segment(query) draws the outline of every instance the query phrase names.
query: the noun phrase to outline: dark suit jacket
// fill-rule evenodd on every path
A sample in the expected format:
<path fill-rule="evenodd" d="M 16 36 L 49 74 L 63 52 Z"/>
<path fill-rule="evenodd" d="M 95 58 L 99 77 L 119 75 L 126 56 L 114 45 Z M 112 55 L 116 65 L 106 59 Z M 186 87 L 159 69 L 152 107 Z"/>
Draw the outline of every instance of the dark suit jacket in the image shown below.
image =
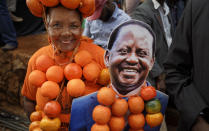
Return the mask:
<path fill-rule="evenodd" d="M 209 0 L 190 0 L 187 4 L 182 17 L 176 30 L 175 36 L 173 40 L 173 44 L 170 49 L 167 60 L 164 66 L 167 73 L 166 81 L 167 89 L 169 94 L 174 97 L 176 106 L 180 112 L 181 122 L 180 120 L 179 131 L 190 131 L 192 126 L 194 123 L 201 110 L 209 106 L 209 32 Z"/>
<path fill-rule="evenodd" d="M 94 122 L 92 118 L 92 113 L 95 106 L 99 105 L 99 104 L 97 100 L 97 92 L 96 92 L 89 95 L 75 99 L 73 101 L 71 111 L 71 115 L 70 126 L 69 131 L 89 131 L 91 130 L 91 126 L 95 123 Z M 157 94 L 156 99 L 157 97 L 160 101 L 162 106 L 161 111 L 164 115 L 167 106 L 168 100 L 168 96 L 165 94 L 159 91 L 157 91 Z M 150 128 L 146 123 L 145 126 L 144 130 L 147 131 L 159 131 L 160 127 L 160 126 L 154 128 Z M 124 131 L 128 131 L 129 127 L 127 125 L 124 130 Z"/>
<path fill-rule="evenodd" d="M 160 15 L 159 11 L 155 9 L 152 0 L 146 0 L 134 10 L 131 15 L 132 18 L 135 19 L 142 21 L 150 25 L 155 33 L 156 35 L 156 43 L 155 58 L 155 62 L 153 67 L 149 74 L 148 79 L 149 83 L 150 81 L 153 86 L 157 86 L 155 84 L 154 78 L 158 77 L 164 70 L 163 65 L 163 63 L 166 57 L 168 52 L 168 48 L 166 39 L 163 27 L 163 24 Z M 169 12 L 168 18 L 171 24 L 171 34 L 173 37 L 174 31 L 173 27 L 174 27 L 171 16 L 171 15 Z"/>

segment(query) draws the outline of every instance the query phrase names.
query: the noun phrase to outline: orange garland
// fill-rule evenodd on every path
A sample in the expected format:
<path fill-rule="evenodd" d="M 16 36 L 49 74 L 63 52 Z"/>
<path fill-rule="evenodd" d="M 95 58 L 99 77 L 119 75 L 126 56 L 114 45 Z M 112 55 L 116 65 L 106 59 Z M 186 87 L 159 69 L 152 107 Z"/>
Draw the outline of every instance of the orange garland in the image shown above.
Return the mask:
<path fill-rule="evenodd" d="M 92 125 L 91 131 L 95 131 L 99 129 L 101 130 L 101 129 L 106 131 L 113 130 L 111 131 L 117 130 L 122 131 L 125 127 L 125 117 L 129 116 L 128 117 L 128 122 L 131 129 L 129 130 L 139 130 L 143 131 L 145 120 L 150 127 L 154 127 L 158 126 L 162 123 L 163 117 L 162 113 L 160 112 L 161 106 L 160 102 L 158 99 L 154 99 L 156 96 L 156 91 L 154 87 L 150 86 L 141 87 L 140 94 L 141 95 L 134 96 L 130 96 L 128 100 L 128 102 L 122 97 L 117 95 L 114 91 L 110 85 L 110 88 L 106 87 L 101 88 L 98 92 L 97 97 L 97 99 L 100 104 L 95 107 L 92 113 L 92 117 L 95 122 L 96 123 Z M 142 113 L 145 108 L 147 112 L 146 117 L 144 117 L 143 113 Z M 149 108 L 154 105 L 154 108 Z M 146 103 L 144 103 L 145 99 L 146 99 Z M 150 94 L 146 94 L 145 92 L 149 93 Z M 148 100 L 147 97 L 148 97 L 150 98 Z"/>
<path fill-rule="evenodd" d="M 34 70 L 30 73 L 29 78 L 29 83 L 34 84 L 32 85 L 37 84 L 37 86 L 36 87 L 40 89 L 40 93 L 42 93 L 38 95 L 44 95 L 44 97 L 48 97 L 48 99 L 44 107 L 41 112 L 40 107 L 36 106 L 36 112 L 32 113 L 31 116 L 31 122 L 30 127 L 31 131 L 37 127 L 41 129 L 45 129 L 47 128 L 55 130 L 59 128 L 60 128 L 61 124 L 62 124 L 58 117 L 59 116 L 60 116 L 62 110 L 62 114 L 63 112 L 63 108 L 67 106 L 67 105 L 63 105 L 62 101 L 61 100 L 63 96 L 64 88 L 66 87 L 66 89 L 65 93 L 67 93 L 68 98 L 65 99 L 72 99 L 71 100 L 75 97 L 79 97 L 86 94 L 85 90 L 86 86 L 84 82 L 83 83 L 82 78 L 70 78 L 68 79 L 65 75 L 71 70 L 65 68 L 69 67 L 68 65 L 72 64 L 72 62 L 75 58 L 77 54 L 81 54 L 78 52 L 83 52 L 84 50 L 77 52 L 78 51 L 79 43 L 76 48 L 74 50 L 70 59 L 68 63 L 65 67 L 61 65 L 63 67 L 61 68 L 59 64 L 58 66 L 55 60 L 53 65 L 52 64 L 51 66 L 52 62 L 47 63 L 48 59 L 50 62 L 52 58 L 42 55 L 37 58 L 38 62 L 37 60 L 38 65 L 44 66 L 39 68 L 44 70 L 42 71 L 38 70 Z M 93 62 L 96 63 L 91 56 L 92 59 L 88 62 L 84 64 L 82 64 L 83 68 Z M 55 126 L 46 125 L 47 121 L 50 123 L 56 122 Z M 83 71 L 82 67 L 79 64 L 75 62 L 74 64 L 80 67 L 81 69 L 81 74 Z M 43 76 L 42 81 L 38 82 L 38 84 L 36 83 L 40 76 Z M 99 73 L 97 77 L 93 82 L 96 82 L 98 77 L 99 77 Z M 58 73 L 55 73 L 51 74 L 49 71 L 56 72 Z M 60 72 L 56 71 L 52 70 L 53 69 L 58 69 L 59 71 Z M 68 81 L 67 86 L 67 87 L 65 85 L 66 80 Z M 56 75 L 55 79 L 54 80 L 52 75 Z M 54 89 L 50 90 L 52 86 L 52 84 Z M 68 101 L 68 106 L 70 107 L 69 100 Z M 79 88 L 78 90 L 78 85 L 75 84 L 79 83 Z M 85 75 L 83 78 L 88 81 L 85 77 Z M 60 78 L 62 78 L 62 81 L 60 81 Z M 35 122 L 39 120 L 39 123 Z M 40 67 L 38 66 L 36 65 L 36 67 Z M 61 69 L 64 71 L 59 70 Z M 91 55 L 90 52 L 89 55 Z M 56 77 L 59 76 L 59 78 Z M 59 81 L 56 80 L 59 79 Z M 70 111 L 70 109 L 67 110 Z M 59 106 L 59 111 L 58 109 Z"/>

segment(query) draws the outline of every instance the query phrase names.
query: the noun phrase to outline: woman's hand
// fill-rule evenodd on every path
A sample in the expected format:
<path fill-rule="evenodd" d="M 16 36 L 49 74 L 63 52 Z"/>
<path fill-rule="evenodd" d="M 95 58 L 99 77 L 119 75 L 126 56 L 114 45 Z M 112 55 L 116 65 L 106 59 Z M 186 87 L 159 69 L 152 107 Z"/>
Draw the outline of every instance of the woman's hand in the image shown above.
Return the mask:
<path fill-rule="evenodd" d="M 34 110 L 35 112 L 35 107 L 36 103 L 35 102 L 30 100 L 24 96 L 24 100 L 23 98 L 24 104 L 24 110 L 26 113 L 29 119 L 30 119 L 30 115 Z"/>

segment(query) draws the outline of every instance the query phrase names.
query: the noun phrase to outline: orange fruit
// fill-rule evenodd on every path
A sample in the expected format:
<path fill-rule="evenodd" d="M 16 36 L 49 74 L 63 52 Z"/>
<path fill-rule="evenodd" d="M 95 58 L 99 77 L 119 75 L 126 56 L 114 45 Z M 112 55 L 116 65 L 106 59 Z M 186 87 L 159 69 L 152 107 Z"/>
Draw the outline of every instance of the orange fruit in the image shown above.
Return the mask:
<path fill-rule="evenodd" d="M 110 130 L 113 131 L 123 131 L 123 130 L 125 126 L 125 121 L 124 117 L 118 117 L 112 116 L 109 122 Z"/>
<path fill-rule="evenodd" d="M 98 91 L 97 95 L 97 99 L 100 104 L 105 105 L 107 106 L 112 105 L 115 100 L 116 95 L 114 91 L 110 88 L 104 87 L 103 87 Z"/>
<path fill-rule="evenodd" d="M 100 72 L 100 69 L 97 63 L 93 62 L 90 63 L 84 66 L 83 70 L 83 74 L 84 78 L 88 81 L 92 81 L 96 80 L 99 76 Z"/>
<path fill-rule="evenodd" d="M 51 100 L 47 97 L 45 97 L 41 95 L 41 88 L 38 88 L 36 94 L 36 102 L 38 106 L 40 109 L 41 110 L 43 111 L 45 104 L 49 101 Z"/>
<path fill-rule="evenodd" d="M 97 81 L 98 84 L 104 85 L 108 85 L 110 82 L 110 74 L 108 69 L 106 68 L 104 69 L 100 72 L 100 73 L 99 77 Z"/>
<path fill-rule="evenodd" d="M 44 111 L 45 115 L 46 115 L 51 118 L 54 118 L 58 116 L 61 112 L 61 105 L 56 101 L 49 101 L 49 103 L 48 101 L 44 107 Z"/>
<path fill-rule="evenodd" d="M 37 69 L 41 71 L 46 72 L 49 67 L 54 65 L 55 64 L 54 60 L 50 57 L 46 55 L 42 55 L 40 56 L 36 59 L 36 63 L 35 64 Z"/>
<path fill-rule="evenodd" d="M 44 73 L 41 71 L 37 70 L 33 70 L 29 75 L 28 79 L 30 84 L 34 85 L 35 86 L 39 87 L 46 81 L 46 77 L 45 73 Z"/>
<path fill-rule="evenodd" d="M 41 120 L 40 124 L 40 128 L 45 131 L 58 131 L 59 127 L 60 129 L 61 123 L 61 122 L 59 118 L 58 117 L 51 119 L 46 116 Z"/>
<path fill-rule="evenodd" d="M 35 107 L 36 112 L 37 111 L 41 111 L 41 109 L 37 104 Z"/>
<path fill-rule="evenodd" d="M 31 123 L 30 123 L 29 127 L 29 131 L 32 131 L 36 128 L 40 127 L 40 121 L 35 121 Z"/>
<path fill-rule="evenodd" d="M 130 114 L 128 118 L 128 122 L 130 127 L 133 129 L 140 129 L 144 127 L 145 123 L 145 119 L 143 114 L 141 113 L 137 114 Z"/>
<path fill-rule="evenodd" d="M 52 81 L 47 81 L 43 83 L 41 87 L 41 95 L 45 97 L 48 97 L 49 99 L 53 99 L 57 97 L 59 93 L 60 89 L 58 84 Z"/>
<path fill-rule="evenodd" d="M 158 99 L 154 99 L 149 101 L 148 101 L 145 106 L 146 112 L 151 114 L 158 113 L 160 112 L 161 108 L 161 104 L 159 100 Z"/>
<path fill-rule="evenodd" d="M 41 2 L 38 0 L 26 0 L 26 3 L 29 9 L 33 15 L 38 17 L 42 17 L 42 15 L 43 11 Z"/>
<path fill-rule="evenodd" d="M 33 131 L 44 131 L 39 127 L 37 127 L 32 130 Z"/>
<path fill-rule="evenodd" d="M 40 0 L 41 3 L 47 7 L 53 7 L 59 4 L 59 0 Z"/>
<path fill-rule="evenodd" d="M 49 67 L 47 71 L 46 72 L 46 76 L 47 80 L 56 82 L 57 83 L 61 82 L 63 80 L 64 76 L 64 72 L 62 67 L 54 65 L 54 66 Z"/>
<path fill-rule="evenodd" d="M 40 14 L 36 12 L 36 11 L 31 9 L 30 11 L 31 13 L 32 14 L 37 17 L 42 17 L 43 12 L 43 11 L 41 11 L 42 13 L 40 13 Z M 29 1 L 31 0 L 27 0 L 25 1 Z M 37 1 L 38 0 L 36 0 L 36 1 Z"/>
<path fill-rule="evenodd" d="M 45 104 L 49 101 L 51 100 L 47 97 L 43 97 L 41 94 L 41 88 L 38 88 L 36 94 L 36 102 L 41 111 L 43 111 Z"/>
<path fill-rule="evenodd" d="M 144 131 L 143 128 L 141 129 L 129 129 L 129 131 Z"/>
<path fill-rule="evenodd" d="M 95 9 L 95 0 L 81 0 L 81 6 L 79 8 L 80 12 L 82 12 L 82 14 L 86 14 L 86 16 L 89 16 L 94 13 Z M 89 15 L 88 12 L 91 12 Z"/>
<path fill-rule="evenodd" d="M 155 127 L 160 125 L 162 123 L 163 119 L 163 115 L 160 111 L 160 113 L 150 114 L 146 114 L 146 120 L 147 124 L 151 127 Z"/>
<path fill-rule="evenodd" d="M 80 4 L 80 0 L 60 0 L 61 4 L 65 7 L 71 9 L 76 9 Z"/>
<path fill-rule="evenodd" d="M 35 111 L 31 113 L 30 116 L 30 120 L 31 122 L 36 121 L 40 121 L 42 118 L 42 112 L 40 111 Z"/>
<path fill-rule="evenodd" d="M 91 127 L 91 131 L 110 131 L 109 126 L 107 124 L 103 125 L 101 125 L 96 123 L 92 125 L 94 126 Z"/>
<path fill-rule="evenodd" d="M 156 90 L 155 88 L 151 86 L 146 86 L 148 87 L 142 87 L 140 91 L 140 94 L 142 98 L 146 101 L 153 99 L 155 96 L 156 98 L 156 93 L 157 95 Z"/>
<path fill-rule="evenodd" d="M 89 16 L 93 15 L 94 12 L 96 7 L 94 5 L 93 8 L 92 7 L 91 11 L 84 13 L 82 13 L 82 16 L 85 18 Z"/>
<path fill-rule="evenodd" d="M 93 110 L 92 117 L 95 122 L 99 124 L 107 124 L 109 121 L 111 117 L 111 112 L 110 108 L 106 107 L 107 106 L 97 105 Z"/>
<path fill-rule="evenodd" d="M 143 99 L 139 96 L 131 96 L 128 100 L 128 105 L 130 112 L 136 114 L 141 113 L 144 109 L 144 103 Z"/>
<path fill-rule="evenodd" d="M 70 95 L 74 97 L 78 97 L 83 95 L 85 91 L 85 83 L 80 79 L 74 79 L 70 80 L 67 84 L 67 91 L 69 94 Z"/>
<path fill-rule="evenodd" d="M 69 80 L 74 79 L 80 79 L 82 76 L 82 68 L 80 67 L 81 66 L 75 63 L 71 63 L 67 65 L 64 69 L 64 73 L 65 77 Z"/>
<path fill-rule="evenodd" d="M 37 127 L 32 130 L 34 131 L 44 131 L 39 127 Z"/>
<path fill-rule="evenodd" d="M 91 62 L 93 58 L 92 57 L 92 56 L 89 52 L 85 50 L 82 50 L 80 51 L 76 54 L 74 58 L 76 64 L 77 63 L 78 64 L 82 67 L 83 67 Z"/>
<path fill-rule="evenodd" d="M 114 103 L 113 103 L 111 107 L 112 108 L 111 111 L 112 109 L 112 114 L 119 117 L 124 116 L 128 110 L 128 104 L 126 100 L 124 99 L 116 99 Z"/>

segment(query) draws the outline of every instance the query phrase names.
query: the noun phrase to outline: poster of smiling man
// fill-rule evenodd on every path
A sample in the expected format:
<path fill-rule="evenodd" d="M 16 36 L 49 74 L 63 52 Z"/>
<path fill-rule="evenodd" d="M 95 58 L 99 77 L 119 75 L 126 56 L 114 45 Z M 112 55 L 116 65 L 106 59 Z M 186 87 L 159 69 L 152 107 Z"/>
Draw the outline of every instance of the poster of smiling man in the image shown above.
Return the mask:
<path fill-rule="evenodd" d="M 159 131 L 163 120 L 168 101 L 168 96 L 152 87 L 146 79 L 155 61 L 155 35 L 149 25 L 137 20 L 130 20 L 115 28 L 112 32 L 108 44 L 108 49 L 105 54 L 105 63 L 109 70 L 111 83 L 106 87 L 101 88 L 99 91 L 73 100 L 71 114 L 70 126 L 69 131 L 122 131 L 138 130 L 143 131 Z"/>

